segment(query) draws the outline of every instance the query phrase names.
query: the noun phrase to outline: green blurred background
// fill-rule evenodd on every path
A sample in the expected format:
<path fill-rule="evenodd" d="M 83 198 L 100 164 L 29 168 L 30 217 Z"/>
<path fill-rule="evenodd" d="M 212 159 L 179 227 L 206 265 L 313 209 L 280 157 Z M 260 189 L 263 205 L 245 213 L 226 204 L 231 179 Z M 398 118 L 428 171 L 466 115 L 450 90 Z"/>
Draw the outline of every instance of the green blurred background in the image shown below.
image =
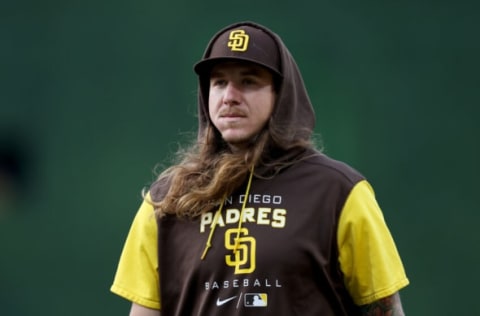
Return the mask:
<path fill-rule="evenodd" d="M 299 64 L 317 114 L 316 132 L 322 135 L 326 153 L 350 164 L 366 175 L 374 187 L 405 264 L 411 283 L 401 294 L 408 315 L 476 315 L 480 264 L 478 222 L 479 134 L 479 4 L 473 1 L 258 1 L 229 2 L 221 1 L 63 1 L 5 0 L 0 5 L 0 155 L 3 168 L 0 172 L 0 315 L 126 315 L 130 304 L 110 293 L 109 289 L 124 239 L 141 199 L 140 190 L 154 179 L 152 171 L 156 163 L 167 163 L 178 145 L 196 131 L 196 81 L 191 65 L 199 59 L 209 38 L 221 27 L 240 20 L 253 20 L 268 26 L 282 36 Z"/>

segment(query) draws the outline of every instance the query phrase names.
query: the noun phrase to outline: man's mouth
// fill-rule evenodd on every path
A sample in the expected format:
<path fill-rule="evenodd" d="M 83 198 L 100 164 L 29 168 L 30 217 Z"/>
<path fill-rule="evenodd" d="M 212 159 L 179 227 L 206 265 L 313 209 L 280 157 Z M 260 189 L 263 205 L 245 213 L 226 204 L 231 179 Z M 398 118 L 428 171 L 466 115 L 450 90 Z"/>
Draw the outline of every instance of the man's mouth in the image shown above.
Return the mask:
<path fill-rule="evenodd" d="M 225 112 L 227 113 L 223 113 L 219 116 L 227 118 L 233 118 L 242 117 L 246 116 L 242 113 L 238 112 Z"/>

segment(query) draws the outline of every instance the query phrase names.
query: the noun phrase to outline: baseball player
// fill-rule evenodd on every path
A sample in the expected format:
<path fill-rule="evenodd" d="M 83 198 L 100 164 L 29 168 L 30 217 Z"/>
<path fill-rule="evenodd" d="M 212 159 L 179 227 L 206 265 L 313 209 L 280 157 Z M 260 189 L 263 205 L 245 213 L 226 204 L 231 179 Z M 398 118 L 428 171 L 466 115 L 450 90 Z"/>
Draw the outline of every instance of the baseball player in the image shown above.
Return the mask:
<path fill-rule="evenodd" d="M 132 302 L 130 316 L 252 315 L 404 315 L 398 291 L 410 284 L 399 255 L 371 186 L 363 175 L 346 164 L 329 157 L 316 148 L 312 141 L 315 118 L 314 110 L 295 61 L 279 36 L 264 26 L 251 22 L 242 22 L 225 27 L 212 37 L 201 60 L 193 67 L 199 79 L 198 100 L 199 129 L 195 144 L 179 153 L 178 161 L 159 175 L 157 180 L 148 188 L 128 234 L 111 291 Z"/>

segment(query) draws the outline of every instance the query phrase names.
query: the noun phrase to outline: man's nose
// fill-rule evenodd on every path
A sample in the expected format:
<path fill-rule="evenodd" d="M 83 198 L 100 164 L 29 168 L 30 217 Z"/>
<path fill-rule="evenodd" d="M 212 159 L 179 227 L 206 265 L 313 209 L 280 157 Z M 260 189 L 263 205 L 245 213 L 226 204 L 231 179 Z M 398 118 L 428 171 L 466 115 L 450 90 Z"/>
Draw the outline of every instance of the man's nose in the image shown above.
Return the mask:
<path fill-rule="evenodd" d="M 223 98 L 224 103 L 232 105 L 232 104 L 236 104 L 240 103 L 240 97 L 241 93 L 237 86 L 233 83 L 229 82 L 225 88 Z"/>

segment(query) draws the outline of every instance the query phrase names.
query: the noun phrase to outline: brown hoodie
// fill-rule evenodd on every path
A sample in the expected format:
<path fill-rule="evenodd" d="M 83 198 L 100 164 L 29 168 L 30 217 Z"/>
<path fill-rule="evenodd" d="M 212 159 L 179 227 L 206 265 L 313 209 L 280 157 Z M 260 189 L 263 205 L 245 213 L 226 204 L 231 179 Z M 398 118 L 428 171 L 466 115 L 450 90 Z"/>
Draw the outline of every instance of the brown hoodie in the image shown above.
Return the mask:
<path fill-rule="evenodd" d="M 361 175 L 343 163 L 335 161 L 312 149 L 307 149 L 302 152 L 294 151 L 296 163 L 283 170 L 270 179 L 254 178 L 228 197 L 220 210 L 209 212 L 193 219 L 180 219 L 173 215 L 167 215 L 158 220 L 158 243 L 161 311 L 163 316 L 267 315 L 284 316 L 303 315 L 360 315 L 359 309 L 354 304 L 345 287 L 339 266 L 336 234 L 339 216 L 347 197 L 355 184 L 364 179 Z M 230 26 L 222 30 L 213 37 L 204 54 L 203 60 L 210 58 L 212 46 L 219 37 L 229 30 L 251 27 L 261 30 L 273 39 L 279 53 L 278 70 L 281 79 L 270 127 L 276 137 L 275 144 L 281 148 L 279 159 L 290 159 L 292 153 L 288 149 L 288 144 L 298 139 L 309 140 L 315 124 L 314 112 L 297 65 L 286 47 L 278 36 L 266 28 L 251 22 L 242 22 Z M 199 79 L 200 86 L 198 98 L 199 136 L 211 124 L 208 113 L 208 76 L 200 72 Z M 152 196 L 156 201 L 163 196 L 166 188 L 157 183 L 151 189 Z M 206 257 L 201 258 L 209 239 L 212 245 Z"/>

